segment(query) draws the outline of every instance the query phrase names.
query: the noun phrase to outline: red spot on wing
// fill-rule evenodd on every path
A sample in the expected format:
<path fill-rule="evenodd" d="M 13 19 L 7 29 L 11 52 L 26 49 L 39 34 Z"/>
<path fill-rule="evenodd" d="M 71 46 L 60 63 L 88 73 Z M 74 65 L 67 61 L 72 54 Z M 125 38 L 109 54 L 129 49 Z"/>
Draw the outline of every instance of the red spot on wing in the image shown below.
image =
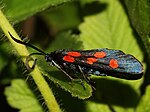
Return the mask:
<path fill-rule="evenodd" d="M 67 55 L 75 57 L 78 57 L 82 55 L 78 52 L 67 52 Z"/>
<path fill-rule="evenodd" d="M 63 59 L 65 61 L 70 62 L 74 62 L 76 60 L 72 57 L 67 55 L 68 56 L 64 56 Z"/>
<path fill-rule="evenodd" d="M 103 52 L 96 52 L 94 55 L 94 57 L 99 58 L 104 58 L 106 55 L 106 53 L 102 51 Z"/>
<path fill-rule="evenodd" d="M 112 68 L 118 68 L 119 64 L 118 66 L 118 61 L 114 59 L 111 59 L 109 63 L 109 66 Z"/>
<path fill-rule="evenodd" d="M 94 64 L 92 63 L 97 62 L 97 59 L 95 58 L 87 58 L 87 63 L 90 64 Z"/>

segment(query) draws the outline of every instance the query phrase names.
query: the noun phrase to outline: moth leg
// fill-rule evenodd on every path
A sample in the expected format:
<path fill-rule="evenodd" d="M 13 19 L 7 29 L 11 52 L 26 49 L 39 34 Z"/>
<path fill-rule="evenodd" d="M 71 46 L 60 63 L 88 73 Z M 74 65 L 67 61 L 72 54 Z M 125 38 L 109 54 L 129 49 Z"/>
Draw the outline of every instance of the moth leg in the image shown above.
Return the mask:
<path fill-rule="evenodd" d="M 64 69 L 60 66 L 53 60 L 52 61 L 52 62 L 54 65 L 55 66 L 60 70 L 73 82 L 75 79 L 70 76 L 67 72 L 67 70 L 66 72 L 64 67 Z M 76 75 L 75 75 L 81 82 L 84 89 L 85 89 L 85 87 L 82 79 L 80 78 Z M 64 65 L 65 66 L 69 67 L 70 66 Z M 70 67 L 70 69 L 71 69 L 71 68 Z"/>
<path fill-rule="evenodd" d="M 56 63 L 52 60 L 52 62 L 54 65 L 55 66 L 65 74 L 72 82 L 75 81 L 75 78 L 73 78 L 67 73 L 68 72 L 64 70 L 67 69 L 65 67 L 69 67 L 67 68 L 71 69 L 70 66 L 64 65 L 64 67 L 65 68 L 63 68 Z M 80 77 L 75 74 L 74 74 L 80 81 L 85 91 L 85 87 L 83 81 Z"/>
<path fill-rule="evenodd" d="M 26 58 L 26 60 L 25 65 L 30 72 L 33 71 L 33 70 L 35 67 L 37 60 L 36 58 L 35 60 L 30 56 L 35 55 L 44 55 L 41 53 L 33 53 L 29 54 Z M 31 67 L 29 66 L 29 62 L 30 60 L 34 60 L 34 61 Z"/>
<path fill-rule="evenodd" d="M 36 58 L 35 61 L 31 56 L 35 54 L 36 53 L 31 53 L 31 54 L 27 56 L 26 60 L 25 65 L 30 72 L 33 71 L 33 70 L 35 67 L 37 60 Z M 30 60 L 34 60 L 33 65 L 31 67 L 29 66 L 29 62 Z"/>
<path fill-rule="evenodd" d="M 86 88 L 85 88 L 83 80 L 75 73 L 74 75 L 78 78 L 76 79 L 79 79 L 85 91 Z M 73 80 L 74 80 L 74 79 L 73 78 Z"/>
<path fill-rule="evenodd" d="M 79 71 L 80 69 L 81 74 L 87 83 L 95 90 L 97 89 L 93 86 L 93 82 L 89 79 L 88 78 L 86 75 L 85 73 L 84 75 L 84 73 L 79 65 L 78 64 Z"/>
<path fill-rule="evenodd" d="M 55 66 L 61 71 L 72 81 L 74 80 L 69 74 L 56 63 L 55 62 L 53 59 L 52 62 L 54 65 Z"/>

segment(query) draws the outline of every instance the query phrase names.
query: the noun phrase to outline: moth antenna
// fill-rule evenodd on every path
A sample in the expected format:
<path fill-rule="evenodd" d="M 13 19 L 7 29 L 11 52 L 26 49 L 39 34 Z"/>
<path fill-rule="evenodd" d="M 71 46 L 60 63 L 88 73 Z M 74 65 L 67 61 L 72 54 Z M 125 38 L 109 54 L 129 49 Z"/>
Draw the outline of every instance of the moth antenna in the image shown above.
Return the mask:
<path fill-rule="evenodd" d="M 19 40 L 13 37 L 10 32 L 8 32 L 10 36 L 14 41 L 18 43 L 32 48 L 33 49 L 34 49 L 40 52 L 41 54 L 45 55 L 47 54 L 38 48 L 30 44 Z"/>

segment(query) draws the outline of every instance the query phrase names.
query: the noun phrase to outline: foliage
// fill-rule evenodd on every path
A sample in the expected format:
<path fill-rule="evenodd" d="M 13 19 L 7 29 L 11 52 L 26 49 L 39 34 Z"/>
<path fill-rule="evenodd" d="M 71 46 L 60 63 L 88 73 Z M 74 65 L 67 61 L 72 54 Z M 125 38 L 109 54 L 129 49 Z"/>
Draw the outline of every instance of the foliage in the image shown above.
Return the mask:
<path fill-rule="evenodd" d="M 126 0 L 122 1 L 116 0 L 102 0 L 98 1 L 88 0 L 77 1 L 67 0 L 44 0 L 40 1 L 34 0 L 27 1 L 15 0 L 12 1 L 8 0 L 4 0 L 1 2 L 0 23 L 1 28 L 0 35 L 1 33 L 0 48 L 0 83 L 4 90 L 2 95 L 7 99 L 7 104 L 1 108 L 6 110 L 5 106 L 9 104 L 12 108 L 19 109 L 19 111 L 28 112 L 30 111 L 35 112 L 40 112 L 48 110 L 53 112 L 62 110 L 60 111 L 75 112 L 109 112 L 113 111 L 126 112 L 149 112 L 150 103 L 149 102 L 149 94 L 150 90 L 148 85 L 150 81 L 150 73 L 149 69 L 150 63 L 150 20 L 149 13 L 150 5 L 149 1 L 137 0 Z M 45 52 L 49 52 L 63 48 L 82 49 L 104 48 L 119 49 L 125 52 L 133 55 L 144 64 L 145 75 L 142 79 L 133 81 L 126 80 L 109 77 L 99 77 L 91 76 L 91 78 L 95 83 L 96 90 L 93 91 L 89 84 L 84 81 L 85 89 L 83 87 L 80 81 L 76 80 L 71 83 L 64 74 L 59 71 L 54 67 L 50 67 L 43 57 L 37 56 L 38 61 L 35 70 L 29 74 L 24 66 L 25 57 L 29 54 L 25 46 L 19 45 L 11 40 L 8 31 L 17 38 L 19 38 L 10 24 L 8 20 L 12 23 L 17 31 L 21 32 L 25 35 L 31 35 L 31 43 L 36 44 L 39 48 L 43 48 Z M 31 85 L 28 83 L 32 78 L 36 85 Z M 8 37 L 9 41 L 6 41 L 6 37 L 3 36 L 3 32 Z M 35 90 L 39 90 L 38 95 L 35 95 Z M 30 49 L 29 49 L 30 52 L 36 52 Z M 62 103 L 58 103 L 60 99 Z M 42 97 L 42 104 L 40 98 Z M 12 84 L 9 87 L 8 84 Z"/>

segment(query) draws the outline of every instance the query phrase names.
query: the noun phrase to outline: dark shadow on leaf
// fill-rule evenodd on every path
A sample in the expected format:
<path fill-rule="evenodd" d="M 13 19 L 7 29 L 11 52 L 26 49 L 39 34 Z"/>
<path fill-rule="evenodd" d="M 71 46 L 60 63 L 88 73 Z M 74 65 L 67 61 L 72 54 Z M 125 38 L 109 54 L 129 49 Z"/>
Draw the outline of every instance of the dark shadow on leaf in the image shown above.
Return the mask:
<path fill-rule="evenodd" d="M 117 105 L 123 107 L 136 107 L 136 104 L 137 106 L 139 96 L 138 95 L 133 89 L 133 88 L 128 85 L 124 83 L 122 83 L 119 81 L 107 79 L 103 79 L 104 78 L 100 79 L 94 79 L 96 87 L 96 91 L 94 91 L 94 93 L 91 99 L 93 101 L 98 103 L 102 103 L 110 105 Z"/>
<path fill-rule="evenodd" d="M 103 4 L 98 1 L 93 1 L 92 3 L 86 4 L 85 5 L 83 9 L 83 12 L 84 16 L 93 15 L 98 13 L 101 12 L 106 9 L 107 5 L 108 4 L 104 4 L 103 2 Z"/>
<path fill-rule="evenodd" d="M 147 69 L 144 76 L 144 80 L 141 86 L 140 87 L 141 96 L 143 96 L 145 94 L 147 86 L 150 84 L 150 69 Z M 147 68 L 150 68 L 150 65 L 148 64 Z"/>
<path fill-rule="evenodd" d="M 65 109 L 65 112 L 85 112 L 86 108 L 84 103 L 83 100 L 79 100 L 78 98 L 74 97 L 72 97 L 70 93 L 65 91 L 63 91 L 65 90 L 59 87 L 47 78 L 47 82 L 48 82 L 50 87 L 53 88 L 54 93 L 55 91 L 55 96 L 60 106 L 64 111 Z"/>

